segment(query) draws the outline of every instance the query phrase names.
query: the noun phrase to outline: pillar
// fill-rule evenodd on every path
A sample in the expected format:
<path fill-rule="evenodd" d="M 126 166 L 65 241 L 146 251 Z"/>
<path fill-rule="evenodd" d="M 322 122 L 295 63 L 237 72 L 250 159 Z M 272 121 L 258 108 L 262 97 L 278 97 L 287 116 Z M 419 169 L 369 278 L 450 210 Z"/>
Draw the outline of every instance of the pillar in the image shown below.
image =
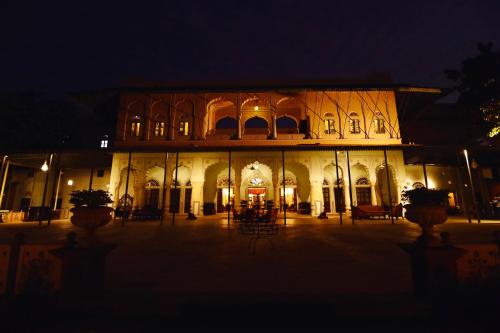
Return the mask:
<path fill-rule="evenodd" d="M 238 94 L 237 103 L 237 124 L 237 138 L 240 139 L 242 138 L 242 130 L 241 117 L 242 119 L 241 108 L 240 97 Z"/>
<path fill-rule="evenodd" d="M 235 174 L 234 177 L 234 185 L 233 189 L 234 193 L 234 201 L 235 209 L 239 209 L 241 205 L 241 197 L 240 199 L 241 193 L 240 194 L 241 186 L 241 161 L 239 160 L 235 160 L 234 165 Z"/>
<path fill-rule="evenodd" d="M 272 139 L 277 139 L 277 123 L 276 125 L 277 121 L 276 116 L 274 113 L 272 116 Z"/>
<path fill-rule="evenodd" d="M 191 206 L 192 212 L 197 216 L 201 214 L 203 205 L 203 193 L 204 181 L 205 181 L 204 177 L 205 173 L 203 167 L 203 159 L 200 157 L 194 157 L 193 160 L 191 175 L 191 184 L 192 188 L 191 199 Z M 195 203 L 197 203 L 197 207 L 195 207 Z M 188 213 L 187 211 L 183 213 Z"/>
<path fill-rule="evenodd" d="M 371 192 L 371 203 L 374 207 L 375 206 L 377 205 L 376 190 L 375 185 L 376 181 L 370 180 L 371 186 L 370 184 Z"/>
<path fill-rule="evenodd" d="M 311 189 L 311 212 L 313 216 L 317 216 L 322 212 L 324 203 L 323 201 L 322 184 L 322 180 L 315 179 L 311 179 L 310 181 Z"/>
<path fill-rule="evenodd" d="M 1 186 L 0 195 L 0 209 L 1 209 L 3 201 L 5 186 L 7 179 L 8 172 L 9 170 L 10 160 L 7 160 L 5 164 L 5 167 L 1 176 L 0 181 L 1 179 L 0 188 Z"/>
<path fill-rule="evenodd" d="M 311 157 L 311 163 L 309 172 L 309 176 L 311 188 L 311 212 L 313 216 L 317 216 L 322 212 L 323 206 L 323 195 L 322 190 L 323 178 L 323 174 L 319 157 Z M 315 207 L 319 201 L 319 207 Z"/>

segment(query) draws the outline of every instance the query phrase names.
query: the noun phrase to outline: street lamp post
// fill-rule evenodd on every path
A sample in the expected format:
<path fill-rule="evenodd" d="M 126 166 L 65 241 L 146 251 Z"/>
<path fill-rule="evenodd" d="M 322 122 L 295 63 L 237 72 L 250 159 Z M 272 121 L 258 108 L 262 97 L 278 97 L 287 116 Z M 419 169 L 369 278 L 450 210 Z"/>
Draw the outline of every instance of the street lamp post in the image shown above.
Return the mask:
<path fill-rule="evenodd" d="M 471 186 L 472 198 L 474 209 L 475 210 L 478 223 L 481 223 L 479 214 L 478 207 L 475 195 L 475 190 L 471 172 L 468 155 L 468 153 L 466 149 L 464 149 L 463 152 L 465 157 L 467 169 L 469 177 L 470 184 Z"/>

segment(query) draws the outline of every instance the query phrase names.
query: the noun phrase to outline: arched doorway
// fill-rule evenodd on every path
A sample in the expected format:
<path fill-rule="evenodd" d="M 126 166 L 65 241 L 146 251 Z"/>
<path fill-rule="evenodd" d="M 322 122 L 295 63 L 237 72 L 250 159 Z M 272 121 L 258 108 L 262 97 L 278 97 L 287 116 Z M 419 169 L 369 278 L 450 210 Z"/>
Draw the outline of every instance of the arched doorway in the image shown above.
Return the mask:
<path fill-rule="evenodd" d="M 246 198 L 241 202 L 241 206 L 256 207 L 265 207 L 269 205 L 274 205 L 274 199 L 273 201 L 274 192 L 272 180 L 272 171 L 266 164 L 255 161 L 243 167 L 242 171 L 240 192 L 242 198 Z"/>
<path fill-rule="evenodd" d="M 256 116 L 254 116 L 246 121 L 245 124 L 245 129 L 244 133 L 247 134 L 269 134 L 269 129 L 268 122 L 263 118 Z"/>
<path fill-rule="evenodd" d="M 157 180 L 151 179 L 146 182 L 145 186 L 144 207 L 145 208 L 157 209 L 159 206 L 160 188 L 160 184 Z"/>
<path fill-rule="evenodd" d="M 384 165 L 380 165 L 376 170 L 376 175 L 377 179 L 376 188 L 377 195 L 380 200 L 378 201 L 384 206 L 389 206 L 390 201 L 389 198 L 390 196 L 392 200 L 392 205 L 397 204 L 398 195 L 397 194 L 397 185 L 395 180 L 394 173 L 392 166 L 389 165 L 388 173 Z M 389 175 L 389 180 L 387 177 L 387 172 Z M 388 192 L 390 187 L 390 193 Z"/>
<path fill-rule="evenodd" d="M 371 186 L 368 169 L 365 165 L 359 163 L 359 162 L 351 166 L 351 173 L 354 185 L 354 193 L 355 197 L 353 199 L 354 203 L 351 204 L 355 206 L 364 205 L 372 205 L 372 197 Z"/>
<path fill-rule="evenodd" d="M 287 116 L 282 116 L 276 120 L 277 132 L 278 134 L 282 133 L 290 134 L 294 134 L 298 133 L 298 125 L 296 121 L 296 120 L 291 117 Z"/>
<path fill-rule="evenodd" d="M 187 214 L 191 208 L 191 196 L 192 190 L 190 178 L 191 176 L 191 170 L 187 167 L 182 165 L 177 168 L 177 183 L 175 183 L 175 170 L 173 171 L 172 182 L 170 192 L 170 205 L 169 211 L 172 213 L 183 213 Z"/>
<path fill-rule="evenodd" d="M 285 175 L 284 188 L 283 187 L 283 178 L 280 179 L 280 211 L 283 210 L 284 205 L 286 203 L 287 211 L 296 212 L 298 207 L 297 184 L 297 180 L 295 175 L 289 171 L 285 171 Z"/>
<path fill-rule="evenodd" d="M 344 213 L 346 209 L 345 204 L 345 194 L 343 176 L 343 171 L 341 167 L 338 167 L 338 179 L 337 176 L 337 168 L 334 164 L 330 164 L 325 167 L 323 171 L 324 175 L 323 186 L 323 195 L 325 212 L 330 213 L 334 211 L 338 213 L 342 211 Z"/>
<path fill-rule="evenodd" d="M 226 211 L 231 207 L 227 206 L 229 205 L 234 208 L 234 182 L 232 178 L 229 182 L 228 175 L 228 170 L 227 168 L 221 172 L 218 177 L 217 182 L 217 194 L 216 209 L 217 213 L 222 213 Z"/>

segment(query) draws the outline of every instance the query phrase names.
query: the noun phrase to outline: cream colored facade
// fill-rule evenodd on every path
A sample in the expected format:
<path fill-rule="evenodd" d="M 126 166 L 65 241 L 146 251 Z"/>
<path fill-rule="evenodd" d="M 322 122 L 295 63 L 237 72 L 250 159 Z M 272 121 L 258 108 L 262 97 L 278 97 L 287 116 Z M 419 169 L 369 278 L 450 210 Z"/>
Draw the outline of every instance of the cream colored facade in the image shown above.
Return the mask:
<path fill-rule="evenodd" d="M 348 211 L 352 204 L 389 204 L 389 182 L 392 202 L 399 203 L 402 187 L 406 177 L 402 151 L 397 149 L 401 142 L 394 90 L 296 90 L 292 91 L 224 92 L 128 92 L 121 95 L 115 147 L 123 151 L 114 153 L 109 188 L 115 200 L 115 205 L 123 204 L 125 192 L 133 199 L 133 206 L 138 208 L 151 205 L 151 189 L 155 190 L 153 204 L 160 209 L 163 204 L 168 212 L 175 183 L 175 152 L 179 151 L 177 186 L 180 190 L 179 213 L 201 215 L 205 203 L 213 203 L 219 213 L 222 205 L 227 205 L 229 192 L 236 207 L 256 199 L 270 201 L 277 207 L 284 202 L 296 207 L 302 202 L 310 202 L 312 215 L 317 215 L 324 210 L 334 213 L 343 204 Z M 128 167 L 128 152 L 132 152 L 128 187 L 126 183 Z M 281 151 L 285 151 L 285 185 L 283 190 L 283 161 Z M 384 149 L 387 149 L 389 172 L 385 171 Z M 231 150 L 231 172 L 229 172 L 229 150 Z M 347 164 L 347 150 L 349 150 L 349 168 Z M 163 200 L 164 177 L 166 194 Z M 338 150 L 336 163 L 334 150 Z"/>

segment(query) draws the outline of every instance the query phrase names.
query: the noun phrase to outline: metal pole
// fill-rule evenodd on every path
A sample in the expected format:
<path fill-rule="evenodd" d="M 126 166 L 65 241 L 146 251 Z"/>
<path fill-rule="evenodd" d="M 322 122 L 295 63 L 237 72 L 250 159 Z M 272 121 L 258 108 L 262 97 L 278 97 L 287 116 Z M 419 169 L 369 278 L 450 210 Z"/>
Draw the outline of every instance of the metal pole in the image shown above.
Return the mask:
<path fill-rule="evenodd" d="M 89 182 L 89 186 L 88 190 L 91 191 L 92 189 L 93 182 L 94 168 L 91 168 L 90 178 Z"/>
<path fill-rule="evenodd" d="M 347 165 L 348 169 L 349 188 L 349 193 L 351 208 L 352 225 L 353 224 L 355 224 L 355 218 L 352 209 L 353 205 L 352 186 L 351 176 L 350 167 L 349 152 L 346 148 Z"/>
<path fill-rule="evenodd" d="M 131 167 L 131 162 L 132 152 L 129 152 L 128 163 L 127 170 L 126 183 L 125 187 L 124 204 L 124 210 L 122 213 L 122 226 L 126 225 L 125 224 L 125 219 L 128 218 L 128 213 L 129 215 L 127 204 L 128 195 L 129 179 Z"/>
<path fill-rule="evenodd" d="M 230 221 L 231 203 L 231 199 L 230 195 L 231 191 L 231 152 L 229 149 L 228 156 L 228 180 L 228 203 L 227 214 L 228 220 L 227 225 L 229 230 L 230 225 Z"/>
<path fill-rule="evenodd" d="M 178 165 L 179 153 L 177 150 L 176 155 L 176 160 L 175 173 L 174 186 L 175 194 L 177 194 L 177 189 L 178 171 Z M 175 218 L 176 210 L 179 209 L 180 211 L 180 192 L 179 195 L 178 200 L 176 197 L 176 208 L 175 206 L 173 211 L 172 218 L 172 226 L 176 225 L 175 224 Z"/>
<path fill-rule="evenodd" d="M 4 170 L 4 169 L 8 155 L 4 155 L 2 161 L 2 165 L 0 170 L 0 174 L 2 178 L 1 177 L 0 182 L 3 182 Z"/>
<path fill-rule="evenodd" d="M 283 199 L 284 217 L 284 226 L 288 225 L 287 224 L 286 209 L 286 194 L 285 175 L 285 152 L 286 151 L 282 150 L 282 172 L 283 190 Z"/>
<path fill-rule="evenodd" d="M 466 162 L 469 178 L 471 186 L 472 197 L 475 213 L 476 211 L 476 215 L 478 223 L 481 223 L 479 214 L 478 207 L 475 195 L 475 190 L 474 186 L 468 158 L 468 153 L 466 149 L 463 150 Z"/>
<path fill-rule="evenodd" d="M 2 176 L 1 180 L 0 201 L 0 210 L 2 206 L 2 205 L 5 187 L 6 182 L 8 174 L 9 164 L 10 166 L 10 160 L 6 160 L 8 161 L 5 164 L 5 168 L 2 172 L 1 176 Z"/>
<path fill-rule="evenodd" d="M 57 197 L 58 193 L 57 192 L 55 198 L 53 194 L 57 191 L 58 192 L 60 178 L 60 159 L 61 153 L 59 153 L 55 155 L 57 155 L 56 164 L 54 171 L 53 186 L 52 185 L 51 199 L 51 201 L 53 197 L 54 199 L 54 210 L 56 210 L 57 202 Z M 51 223 L 51 213 L 48 218 L 48 225 L 52 224 Z M 57 178 L 57 183 L 56 181 Z"/>
<path fill-rule="evenodd" d="M 422 164 L 423 172 L 425 187 L 428 188 L 428 182 L 426 166 L 424 152 L 423 154 L 423 149 L 421 149 Z"/>
<path fill-rule="evenodd" d="M 426 188 L 428 188 L 428 180 L 427 176 L 426 165 L 424 161 L 422 164 L 424 177 L 425 185 Z"/>
<path fill-rule="evenodd" d="M 386 172 L 388 188 L 389 202 L 389 214 L 391 221 L 392 224 L 394 224 L 394 220 L 392 212 L 392 199 L 390 182 L 389 173 L 389 168 L 387 160 L 387 156 L 386 149 L 384 149 L 384 157 Z"/>
<path fill-rule="evenodd" d="M 165 153 L 164 164 L 163 184 L 162 195 L 162 204 L 161 208 L 160 225 L 164 225 L 163 224 L 165 209 L 166 189 L 167 164 L 168 158 L 168 152 Z"/>
<path fill-rule="evenodd" d="M 54 195 L 55 199 L 54 206 L 53 210 L 57 210 L 57 200 L 59 192 L 60 186 L 61 177 L 63 173 L 62 171 L 59 171 L 59 174 L 57 182 L 55 197 Z"/>
<path fill-rule="evenodd" d="M 50 154 L 48 169 L 47 168 L 45 180 L 43 193 L 42 200 L 41 208 L 38 215 L 39 223 L 40 226 L 42 223 L 42 211 L 44 210 L 45 206 L 45 202 L 47 189 L 48 183 L 49 174 L 51 170 L 52 160 L 53 154 Z M 49 156 L 48 154 L 47 157 Z"/>
<path fill-rule="evenodd" d="M 460 190 L 461 201 L 464 212 L 467 216 L 468 220 L 468 223 L 471 224 L 472 222 L 468 205 L 466 202 L 464 189 L 462 188 L 464 187 L 463 183 L 463 179 L 461 171 L 459 152 L 456 153 L 457 167 L 457 185 L 459 186 Z"/>
<path fill-rule="evenodd" d="M 336 171 L 336 183 L 338 188 L 340 189 L 339 175 L 338 164 L 338 155 L 337 157 L 338 151 L 336 150 L 334 150 L 335 157 Z M 341 225 L 343 224 L 342 213 L 343 197 L 342 198 L 340 203 L 339 212 L 340 223 Z M 335 185 L 334 187 L 334 199 L 337 209 L 337 204 L 335 194 Z M 342 190 L 342 195 L 343 195 L 343 191 Z"/>

